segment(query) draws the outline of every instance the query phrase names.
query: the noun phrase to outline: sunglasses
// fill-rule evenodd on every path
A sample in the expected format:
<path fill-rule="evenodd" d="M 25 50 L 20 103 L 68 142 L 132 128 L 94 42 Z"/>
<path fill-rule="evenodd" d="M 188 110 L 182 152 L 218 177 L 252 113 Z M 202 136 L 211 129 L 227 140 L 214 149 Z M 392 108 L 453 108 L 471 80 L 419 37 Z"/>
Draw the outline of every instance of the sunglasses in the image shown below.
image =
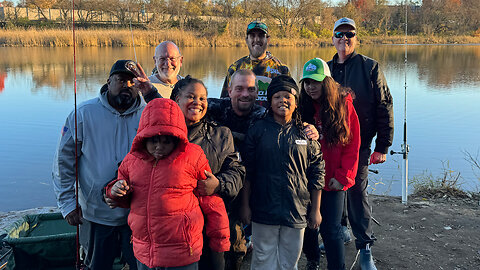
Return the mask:
<path fill-rule="evenodd" d="M 354 32 L 335 32 L 334 37 L 337 38 L 341 39 L 342 38 L 345 36 L 347 38 L 351 38 L 355 37 L 356 33 Z"/>

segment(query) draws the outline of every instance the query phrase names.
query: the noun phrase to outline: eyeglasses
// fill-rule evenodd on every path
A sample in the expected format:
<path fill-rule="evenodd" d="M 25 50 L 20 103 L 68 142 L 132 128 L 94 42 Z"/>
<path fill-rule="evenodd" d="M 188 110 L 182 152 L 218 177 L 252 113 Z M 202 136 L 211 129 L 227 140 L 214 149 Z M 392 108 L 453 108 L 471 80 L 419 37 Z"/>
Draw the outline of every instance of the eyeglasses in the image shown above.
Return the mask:
<path fill-rule="evenodd" d="M 356 36 L 356 33 L 354 32 L 335 32 L 334 37 L 337 38 L 341 39 L 342 38 L 345 36 L 347 38 L 352 38 Z"/>
<path fill-rule="evenodd" d="M 155 58 L 159 60 L 157 61 L 164 63 L 168 61 L 170 62 L 174 62 L 178 60 L 178 59 L 182 57 L 180 56 L 176 56 L 178 57 L 157 57 Z"/>

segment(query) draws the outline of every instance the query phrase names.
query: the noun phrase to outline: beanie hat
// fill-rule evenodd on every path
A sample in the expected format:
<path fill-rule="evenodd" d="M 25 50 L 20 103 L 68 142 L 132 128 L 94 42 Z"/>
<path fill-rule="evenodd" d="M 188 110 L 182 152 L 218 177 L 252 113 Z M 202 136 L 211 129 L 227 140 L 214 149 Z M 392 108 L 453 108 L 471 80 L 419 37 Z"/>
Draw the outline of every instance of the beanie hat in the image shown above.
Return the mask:
<path fill-rule="evenodd" d="M 328 76 L 331 77 L 330 69 L 325 61 L 319 58 L 315 58 L 306 62 L 303 68 L 303 76 L 301 80 L 299 81 L 303 81 L 305 79 L 312 79 L 319 82 L 323 81 L 327 75 Z"/>
<path fill-rule="evenodd" d="M 295 97 L 298 101 L 298 95 L 299 89 L 294 79 L 291 77 L 287 75 L 279 75 L 275 77 L 274 77 L 270 83 L 267 89 L 267 99 L 269 103 L 271 103 L 272 97 L 275 93 L 282 91 L 286 91 L 290 93 L 295 96 Z"/>
<path fill-rule="evenodd" d="M 123 73 L 128 74 L 134 77 L 138 77 L 130 70 L 132 69 L 136 70 L 137 66 L 137 65 L 134 61 L 130 60 L 117 60 L 113 65 L 111 69 L 109 77 L 110 76 L 114 75 L 112 74 Z"/>

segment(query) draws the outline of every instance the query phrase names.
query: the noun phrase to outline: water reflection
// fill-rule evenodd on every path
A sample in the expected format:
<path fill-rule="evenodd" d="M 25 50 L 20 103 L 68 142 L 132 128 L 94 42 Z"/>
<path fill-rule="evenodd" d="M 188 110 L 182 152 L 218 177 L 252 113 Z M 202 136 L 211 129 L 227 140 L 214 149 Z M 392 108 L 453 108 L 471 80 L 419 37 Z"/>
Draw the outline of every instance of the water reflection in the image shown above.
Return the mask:
<path fill-rule="evenodd" d="M 480 46 L 422 46 L 408 46 L 408 63 L 412 72 L 407 76 L 416 76 L 419 80 L 424 81 L 436 91 L 454 91 L 459 88 L 450 87 L 458 83 L 472 85 L 476 85 L 480 80 Z M 1 48 L 0 71 L 14 70 L 21 73 L 32 74 L 33 85 L 32 92 L 47 86 L 61 92 L 60 96 L 69 97 L 73 87 L 73 48 Z M 181 73 L 185 75 L 190 74 L 208 81 L 219 80 L 225 75 L 227 67 L 237 59 L 247 54 L 247 50 L 244 46 L 237 48 L 183 48 L 184 62 Z M 113 62 L 118 59 L 133 58 L 133 48 L 79 48 L 77 52 L 77 81 L 81 84 L 80 91 L 95 92 L 99 89 L 90 86 L 104 83 Z M 335 52 L 334 47 L 322 48 L 280 48 L 270 48 L 273 53 L 290 67 L 292 75 L 297 78 L 301 77 L 302 66 L 309 58 L 318 57 L 329 60 Z M 389 67 L 397 69 L 403 68 L 404 46 L 362 46 L 358 51 L 379 61 L 384 68 Z M 153 68 L 153 48 L 137 48 L 137 58 L 148 72 Z M 214 85 L 213 92 L 218 93 L 220 85 Z M 0 79 L 4 80 L 6 75 Z"/>
<path fill-rule="evenodd" d="M 0 48 L 0 211 L 28 208 L 56 204 L 50 179 L 53 155 L 61 129 L 67 115 L 73 108 L 73 92 L 74 73 L 72 48 Z M 479 183 L 469 164 L 464 159 L 461 150 L 477 153 L 480 128 L 474 125 L 480 118 L 478 103 L 480 99 L 480 46 L 409 46 L 407 79 L 409 87 L 408 112 L 410 155 L 410 176 L 415 177 L 427 170 L 437 176 L 441 170 L 441 161 L 449 161 L 452 170 L 461 172 L 467 189 L 476 190 Z M 219 96 L 227 68 L 231 63 L 247 54 L 247 47 L 233 48 L 183 48 L 184 61 L 181 74 L 201 78 L 207 86 L 211 97 Z M 100 86 L 106 82 L 111 66 L 117 59 L 134 59 L 133 48 L 79 48 L 77 52 L 78 102 L 97 96 Z M 360 47 L 359 52 L 378 60 L 383 68 L 394 99 L 395 135 L 392 149 L 399 151 L 403 134 L 404 46 Z M 300 78 L 304 62 L 314 57 L 320 57 L 329 61 L 335 52 L 335 48 L 285 48 L 273 47 L 271 52 L 288 65 L 294 78 Z M 373 167 L 380 170 L 380 174 L 371 179 L 369 190 L 379 194 L 400 195 L 401 157 L 388 155 L 387 163 Z M 154 48 L 137 48 L 137 57 L 147 72 L 154 67 L 152 56 Z"/>

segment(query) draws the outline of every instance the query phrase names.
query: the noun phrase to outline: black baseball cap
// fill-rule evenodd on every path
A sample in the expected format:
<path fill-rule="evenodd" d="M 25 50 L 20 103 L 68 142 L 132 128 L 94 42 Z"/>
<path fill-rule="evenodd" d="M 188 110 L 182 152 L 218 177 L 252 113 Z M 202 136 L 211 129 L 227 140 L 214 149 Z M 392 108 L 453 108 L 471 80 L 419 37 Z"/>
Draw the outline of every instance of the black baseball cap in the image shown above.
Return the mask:
<path fill-rule="evenodd" d="M 110 76 L 120 73 L 128 74 L 134 77 L 136 77 L 134 73 L 130 70 L 135 70 L 137 67 L 137 63 L 131 60 L 117 60 L 113 65 L 111 69 L 109 77 Z"/>

